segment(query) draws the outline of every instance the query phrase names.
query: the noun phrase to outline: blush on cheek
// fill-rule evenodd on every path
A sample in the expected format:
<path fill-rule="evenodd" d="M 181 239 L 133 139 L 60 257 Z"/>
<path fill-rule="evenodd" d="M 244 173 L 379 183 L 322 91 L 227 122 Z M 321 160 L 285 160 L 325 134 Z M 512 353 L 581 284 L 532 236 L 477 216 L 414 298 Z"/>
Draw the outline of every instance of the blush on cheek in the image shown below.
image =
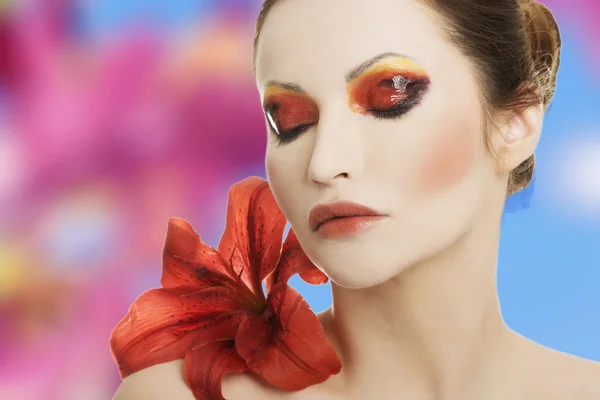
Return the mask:
<path fill-rule="evenodd" d="M 444 190 L 459 183 L 466 178 L 473 166 L 477 152 L 479 140 L 478 136 L 480 133 L 474 126 L 471 120 L 470 123 L 465 123 L 456 125 L 449 130 L 445 130 L 436 138 L 428 151 L 424 160 L 418 169 L 418 177 L 421 194 L 433 194 Z"/>

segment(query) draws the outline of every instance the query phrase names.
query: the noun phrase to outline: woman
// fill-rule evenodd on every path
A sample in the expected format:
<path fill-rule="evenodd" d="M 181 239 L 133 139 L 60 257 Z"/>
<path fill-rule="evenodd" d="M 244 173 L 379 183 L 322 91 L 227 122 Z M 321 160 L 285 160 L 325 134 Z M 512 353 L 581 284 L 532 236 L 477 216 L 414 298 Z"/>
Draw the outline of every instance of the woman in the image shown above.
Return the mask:
<path fill-rule="evenodd" d="M 221 389 L 226 399 L 499 399 L 524 400 L 573 399 L 590 400 L 600 398 L 600 365 L 543 347 L 510 330 L 503 322 L 496 287 L 496 268 L 501 218 L 506 197 L 526 187 L 533 174 L 535 149 L 541 134 L 543 116 L 554 93 L 561 44 L 558 28 L 549 10 L 535 1 L 433 0 L 267 0 L 259 16 L 255 46 L 255 73 L 266 116 L 270 138 L 266 156 L 268 180 L 274 196 L 309 259 L 332 280 L 333 306 L 317 316 L 343 367 L 330 373 L 327 379 L 296 391 L 284 391 L 249 373 L 226 374 Z M 194 399 L 183 377 L 181 359 L 130 372 L 117 393 L 116 399 Z"/>

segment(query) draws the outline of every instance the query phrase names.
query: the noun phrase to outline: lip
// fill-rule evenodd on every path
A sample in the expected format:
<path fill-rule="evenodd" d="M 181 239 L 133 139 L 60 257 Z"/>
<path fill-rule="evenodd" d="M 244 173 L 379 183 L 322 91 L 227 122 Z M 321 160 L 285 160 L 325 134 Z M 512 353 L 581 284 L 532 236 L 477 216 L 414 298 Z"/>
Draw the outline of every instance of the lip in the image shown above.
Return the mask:
<path fill-rule="evenodd" d="M 309 226 L 313 231 L 326 238 L 350 236 L 369 227 L 375 223 L 388 216 L 361 204 L 345 201 L 338 201 L 333 203 L 316 205 L 309 213 L 308 220 Z"/>

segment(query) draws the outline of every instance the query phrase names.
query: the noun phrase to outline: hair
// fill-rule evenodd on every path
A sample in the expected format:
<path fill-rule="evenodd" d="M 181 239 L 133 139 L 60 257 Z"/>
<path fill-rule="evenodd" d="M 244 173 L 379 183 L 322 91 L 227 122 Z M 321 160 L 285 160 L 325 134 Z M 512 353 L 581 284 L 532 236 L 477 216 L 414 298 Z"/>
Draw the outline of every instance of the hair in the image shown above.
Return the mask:
<path fill-rule="evenodd" d="M 441 19 L 441 29 L 447 39 L 459 49 L 473 64 L 481 90 L 486 118 L 486 122 L 493 124 L 502 112 L 519 112 L 533 106 L 543 106 L 544 113 L 548 108 L 555 92 L 557 75 L 560 63 L 561 37 L 557 22 L 548 8 L 534 0 L 416 0 L 430 7 L 433 14 Z M 536 158 L 532 155 L 511 171 L 508 182 L 507 197 L 526 188 L 533 178 Z M 265 0 L 257 18 L 254 42 L 254 61 L 256 58 L 257 44 L 267 16 L 272 7 L 281 0 Z M 487 138 L 488 149 L 493 150 L 489 134 Z"/>

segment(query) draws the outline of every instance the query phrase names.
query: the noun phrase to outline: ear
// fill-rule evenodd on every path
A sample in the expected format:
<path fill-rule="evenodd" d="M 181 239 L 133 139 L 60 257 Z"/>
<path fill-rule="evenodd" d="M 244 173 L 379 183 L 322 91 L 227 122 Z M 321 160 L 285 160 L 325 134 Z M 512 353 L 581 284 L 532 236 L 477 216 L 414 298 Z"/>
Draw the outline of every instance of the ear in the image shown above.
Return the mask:
<path fill-rule="evenodd" d="M 505 174 L 509 173 L 533 154 L 538 144 L 540 138 L 543 122 L 544 111 L 542 104 L 530 107 L 520 112 L 513 113 L 506 123 L 501 125 L 495 134 L 494 146 L 497 156 L 496 174 Z"/>

